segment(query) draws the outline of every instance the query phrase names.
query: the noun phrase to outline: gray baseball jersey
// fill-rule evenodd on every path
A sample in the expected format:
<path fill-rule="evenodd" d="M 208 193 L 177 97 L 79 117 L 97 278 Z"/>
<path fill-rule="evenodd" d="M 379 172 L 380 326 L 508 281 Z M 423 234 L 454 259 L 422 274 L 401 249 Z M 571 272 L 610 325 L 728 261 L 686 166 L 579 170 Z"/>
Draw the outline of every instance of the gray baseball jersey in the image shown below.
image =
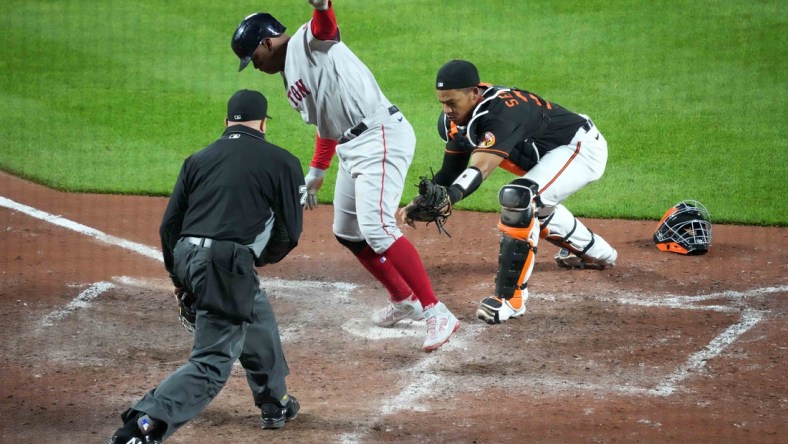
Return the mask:
<path fill-rule="evenodd" d="M 290 38 L 286 55 L 285 68 L 282 74 L 285 80 L 288 100 L 293 107 L 300 112 L 305 122 L 317 126 L 318 134 L 321 138 L 338 139 L 349 129 L 374 113 L 381 107 L 387 108 L 391 104 L 381 91 L 372 73 L 342 41 L 338 32 L 335 40 L 326 41 L 315 38 L 311 31 L 311 21 L 305 24 Z"/>
<path fill-rule="evenodd" d="M 351 241 L 366 241 L 376 253 L 383 254 L 402 234 L 396 223 L 396 215 L 402 195 L 404 181 L 415 151 L 415 134 L 410 124 L 383 94 L 372 73 L 341 40 L 338 30 L 334 40 L 319 40 L 312 33 L 310 20 L 289 39 L 283 75 L 288 99 L 292 107 L 300 112 L 304 121 L 317 126 L 318 134 L 321 138 L 340 139 L 356 126 L 363 123 L 366 129 L 340 141 L 336 148 L 339 165 L 334 197 L 334 234 Z"/>

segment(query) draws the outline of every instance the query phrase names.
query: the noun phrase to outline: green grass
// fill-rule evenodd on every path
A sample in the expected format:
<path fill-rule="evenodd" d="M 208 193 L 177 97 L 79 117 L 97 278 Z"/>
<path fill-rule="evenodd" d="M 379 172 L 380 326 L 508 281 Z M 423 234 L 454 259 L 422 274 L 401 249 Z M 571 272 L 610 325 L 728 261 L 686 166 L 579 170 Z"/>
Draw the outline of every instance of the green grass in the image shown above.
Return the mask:
<path fill-rule="evenodd" d="M 667 208 L 682 199 L 694 198 L 707 205 L 715 222 L 788 226 L 788 144 L 785 140 L 788 57 L 786 8 L 780 1 L 529 1 L 514 7 L 506 0 L 465 3 L 434 1 L 336 0 L 335 7 L 345 41 L 373 71 L 385 94 L 402 109 L 417 131 L 418 146 L 403 200 L 412 197 L 418 177 L 440 167 L 443 146 L 434 128 L 439 109 L 433 87 L 435 71 L 451 58 L 467 58 L 477 65 L 484 81 L 530 89 L 572 110 L 590 115 L 608 140 L 611 152 L 604 178 L 573 195 L 565 204 L 578 216 L 611 218 L 658 219 Z M 292 31 L 312 15 L 304 0 L 217 2 L 23 1 L 9 0 L 0 5 L 0 123 L 0 169 L 62 190 L 160 195 L 169 194 L 183 158 L 214 140 L 222 131 L 226 100 L 238 88 L 262 89 L 270 101 L 269 139 L 299 155 L 306 170 L 311 155 L 314 133 L 287 104 L 280 76 L 268 76 L 252 70 L 237 73 L 237 60 L 229 47 L 230 35 L 246 14 L 267 9 Z M 514 176 L 499 170 L 475 194 L 460 203 L 459 208 L 497 212 L 496 191 Z M 331 200 L 333 180 L 327 180 L 319 197 L 324 202 Z"/>

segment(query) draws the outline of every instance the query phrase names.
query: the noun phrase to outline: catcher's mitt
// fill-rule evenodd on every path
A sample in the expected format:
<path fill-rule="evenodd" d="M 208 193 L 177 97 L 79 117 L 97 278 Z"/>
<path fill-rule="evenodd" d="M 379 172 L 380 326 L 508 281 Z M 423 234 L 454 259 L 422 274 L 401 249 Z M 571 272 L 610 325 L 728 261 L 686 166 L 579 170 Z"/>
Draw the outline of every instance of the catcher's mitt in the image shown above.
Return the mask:
<path fill-rule="evenodd" d="M 422 176 L 418 185 L 419 193 L 404 209 L 405 215 L 405 222 L 412 226 L 414 222 L 425 222 L 428 224 L 434 222 L 439 232 L 451 237 L 444 225 L 448 218 L 452 212 L 451 202 L 446 188 L 436 184 L 429 178 Z"/>
<path fill-rule="evenodd" d="M 193 335 L 195 331 L 196 315 L 196 309 L 193 307 L 196 300 L 195 296 L 184 289 L 180 288 L 175 290 L 174 293 L 179 309 L 179 319 L 184 328 Z"/>

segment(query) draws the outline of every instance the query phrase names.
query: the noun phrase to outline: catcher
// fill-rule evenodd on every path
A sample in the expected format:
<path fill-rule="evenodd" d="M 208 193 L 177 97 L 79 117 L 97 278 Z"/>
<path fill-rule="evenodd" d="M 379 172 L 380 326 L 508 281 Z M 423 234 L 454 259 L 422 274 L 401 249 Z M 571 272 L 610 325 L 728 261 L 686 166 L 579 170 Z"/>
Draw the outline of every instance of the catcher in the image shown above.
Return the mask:
<path fill-rule="evenodd" d="M 571 112 L 526 90 L 481 83 L 476 67 L 468 61 L 452 60 L 441 67 L 436 78 L 437 97 L 443 108 L 438 120 L 438 132 L 446 143 L 443 164 L 432 180 L 422 178 L 417 196 L 399 212 L 400 219 L 411 226 L 418 221 L 435 223 L 441 233 L 454 204 L 474 192 L 498 166 L 519 176 L 500 190 L 498 197 L 502 210 L 498 226 L 502 233 L 494 295 L 483 299 L 477 310 L 477 317 L 492 325 L 525 314 L 528 291 L 527 284 L 532 271 L 540 237 L 562 248 L 555 259 L 558 265 L 569 268 L 590 268 L 603 269 L 615 266 L 618 253 L 602 237 L 593 233 L 561 203 L 571 195 L 602 176 L 607 162 L 607 142 L 588 117 Z"/>

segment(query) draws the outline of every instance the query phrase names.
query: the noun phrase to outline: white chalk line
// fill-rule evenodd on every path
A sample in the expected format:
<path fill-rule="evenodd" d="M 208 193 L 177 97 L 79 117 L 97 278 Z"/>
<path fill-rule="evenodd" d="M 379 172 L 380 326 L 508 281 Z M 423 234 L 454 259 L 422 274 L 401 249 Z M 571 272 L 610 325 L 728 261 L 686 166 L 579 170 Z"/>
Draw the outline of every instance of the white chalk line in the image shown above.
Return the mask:
<path fill-rule="evenodd" d="M 351 301 L 349 294 L 360 286 L 355 284 L 335 281 L 336 282 L 312 281 L 308 280 L 300 281 L 294 281 L 275 278 L 261 278 L 261 287 L 269 290 L 273 289 L 294 290 L 320 290 L 331 296 L 339 302 Z M 168 279 L 140 278 L 125 276 L 117 276 L 112 278 L 116 283 L 137 287 L 162 289 L 172 289 L 172 284 Z M 280 296 L 287 299 L 304 298 L 300 295 L 286 292 Z"/>
<path fill-rule="evenodd" d="M 676 391 L 679 384 L 694 371 L 704 366 L 707 361 L 719 354 L 742 335 L 763 319 L 763 313 L 755 310 L 748 310 L 743 313 L 741 322 L 731 326 L 716 337 L 703 349 L 690 356 L 686 362 L 652 389 L 628 386 L 614 387 L 569 381 L 552 382 L 554 386 L 563 385 L 574 388 L 601 389 L 627 393 L 647 393 L 658 396 L 668 396 Z M 698 302 L 723 298 L 738 300 L 763 294 L 788 291 L 788 286 L 759 288 L 744 292 L 729 291 L 695 296 L 667 295 L 658 297 L 644 297 L 630 293 L 614 298 L 599 297 L 594 299 L 604 302 L 616 302 L 622 304 L 697 310 L 738 311 L 735 307 L 715 305 L 694 305 Z M 154 248 L 113 236 L 58 216 L 47 213 L 0 196 L 0 205 L 94 238 L 104 243 L 121 247 L 162 262 L 161 252 Z M 414 409 L 415 402 L 432 392 L 436 382 L 446 383 L 435 374 L 424 374 L 420 382 L 409 385 L 397 396 L 381 407 L 381 412 L 385 415 L 407 408 Z M 324 290 L 327 285 L 336 291 L 323 292 L 333 295 L 341 303 L 351 302 L 350 293 L 358 286 L 344 282 L 294 281 L 274 279 L 267 281 L 265 286 L 286 289 L 318 288 Z M 96 297 L 113 284 L 101 282 L 93 285 L 65 308 L 51 313 L 41 322 L 50 325 L 52 320 L 59 319 Z M 372 332 L 371 328 L 364 331 L 358 324 L 346 323 L 342 328 L 353 334 L 370 339 L 387 339 L 393 337 L 406 337 L 416 335 L 416 330 L 389 329 L 389 333 Z M 427 357 L 405 371 L 412 372 L 420 367 L 426 373 L 438 360 L 435 354 L 435 358 Z M 566 297 L 542 294 L 541 299 L 556 301 Z M 348 441 L 354 441 L 353 435 L 348 435 Z M 455 334 L 455 342 L 459 342 L 459 334 Z M 444 349 L 452 347 L 447 344 Z"/>
<path fill-rule="evenodd" d="M 701 350 L 689 356 L 687 360 L 672 373 L 661 380 L 656 387 L 649 389 L 635 388 L 633 393 L 645 393 L 656 396 L 669 396 L 676 392 L 681 382 L 705 366 L 706 362 L 720 354 L 726 348 L 762 320 L 766 312 L 747 308 L 743 312 L 741 306 L 746 303 L 747 298 L 768 294 L 788 291 L 788 286 L 766 287 L 742 292 L 738 291 L 726 291 L 693 296 L 671 295 L 644 297 L 636 294 L 628 293 L 615 298 L 603 297 L 593 298 L 599 301 L 650 307 L 660 307 L 691 310 L 703 310 L 723 312 L 742 312 L 741 321 L 731 326 L 719 334 Z M 702 302 L 717 299 L 728 299 L 736 302 L 740 306 L 704 305 L 695 305 Z M 540 297 L 546 300 L 555 301 L 561 299 L 569 299 L 569 297 L 545 294 Z M 620 387 L 613 390 L 624 393 L 630 392 L 631 388 L 627 387 L 623 392 Z"/>
<path fill-rule="evenodd" d="M 66 306 L 50 313 L 43 318 L 40 323 L 40 327 L 50 327 L 57 321 L 62 319 L 77 309 L 89 307 L 91 301 L 109 289 L 115 286 L 109 282 L 98 282 L 93 284 L 81 293 Z"/>
<path fill-rule="evenodd" d="M 691 310 L 704 310 L 724 312 L 741 312 L 741 306 L 713 305 L 695 305 L 709 300 L 726 299 L 742 304 L 748 298 L 774 293 L 788 292 L 788 286 L 778 286 L 776 287 L 766 287 L 745 291 L 729 291 L 691 296 L 665 294 L 667 295 L 646 296 L 625 292 L 616 297 L 598 296 L 591 298 L 598 301 L 649 307 L 660 307 Z M 561 301 L 577 301 L 577 295 L 559 295 L 547 294 L 533 294 L 529 298 L 554 302 Z"/>
<path fill-rule="evenodd" d="M 323 281 L 313 281 L 307 280 L 299 281 L 287 280 L 276 278 L 265 278 L 261 284 L 263 288 L 274 290 L 278 289 L 291 290 L 312 290 L 315 294 L 319 294 L 321 298 L 325 295 L 329 295 L 339 303 L 347 303 L 356 302 L 351 297 L 352 292 L 359 288 L 359 285 L 344 282 L 336 281 L 327 282 Z M 284 293 L 283 297 L 290 297 L 290 293 Z M 300 298 L 304 296 L 291 295 Z"/>
<path fill-rule="evenodd" d="M 0 196 L 0 205 L 13 210 L 18 211 L 33 217 L 79 233 L 93 238 L 101 242 L 109 245 L 118 246 L 156 260 L 163 262 L 163 257 L 161 251 L 139 243 L 134 242 L 110 235 L 98 230 L 78 223 L 65 218 L 42 211 Z"/>
<path fill-rule="evenodd" d="M 748 309 L 742 315 L 742 321 L 723 331 L 701 350 L 690 356 L 687 361 L 671 374 L 665 377 L 653 388 L 619 384 L 594 384 L 581 381 L 565 380 L 553 378 L 507 378 L 499 382 L 508 389 L 525 388 L 545 388 L 558 391 L 580 390 L 598 392 L 613 392 L 626 395 L 641 395 L 668 396 L 674 393 L 683 380 L 702 367 L 759 322 L 764 316 L 763 312 Z M 438 355 L 421 360 L 406 370 L 406 373 L 423 375 L 418 380 L 405 387 L 398 395 L 382 405 L 381 412 L 385 416 L 403 410 L 424 411 L 425 407 L 417 402 L 435 392 L 436 387 L 454 385 L 454 382 L 428 372 L 439 362 Z M 738 300 L 764 294 L 787 291 L 788 287 L 768 287 L 744 292 L 729 291 L 695 296 L 670 296 L 645 300 L 634 295 L 612 299 L 602 297 L 594 298 L 603 302 L 652 306 L 661 306 L 680 309 L 700 309 L 720 311 L 740 311 L 739 308 L 719 306 L 697 306 L 692 303 L 723 298 Z M 368 339 L 408 336 L 410 331 L 400 328 L 391 328 L 389 335 L 364 335 Z M 462 382 L 467 386 L 478 380 L 478 386 L 484 386 L 487 377 L 464 377 Z M 555 301 L 564 297 L 552 295 L 542 295 L 544 299 Z M 345 328 L 349 332 L 358 334 L 360 329 Z M 468 336 L 459 332 L 452 339 Z M 445 353 L 452 342 L 441 348 Z"/>
<path fill-rule="evenodd" d="M 111 279 L 119 285 L 134 287 L 159 290 L 164 291 L 172 291 L 173 286 L 170 280 L 165 278 L 138 278 L 126 276 L 116 276 Z"/>
<path fill-rule="evenodd" d="M 454 358 L 447 357 L 448 353 L 457 350 L 467 350 L 469 343 L 468 338 L 477 336 L 484 327 L 479 324 L 472 324 L 462 323 L 459 330 L 451 336 L 450 340 L 436 351 L 429 354 L 419 360 L 413 365 L 400 371 L 406 380 L 413 381 L 392 398 L 382 403 L 380 410 L 384 417 L 401 410 L 424 411 L 430 411 L 425 405 L 418 402 L 435 392 L 437 388 L 443 387 L 448 385 L 453 386 L 456 382 L 440 376 L 433 372 L 433 368 L 437 366 L 443 361 Z M 423 336 L 427 333 L 423 322 L 418 322 L 422 325 L 419 336 Z M 396 330 L 396 328 L 386 328 L 386 330 Z M 413 375 L 420 375 L 414 379 Z"/>
<path fill-rule="evenodd" d="M 729 327 L 717 336 L 707 345 L 701 350 L 690 356 L 686 362 L 670 375 L 665 378 L 658 386 L 648 392 L 658 396 L 667 396 L 673 394 L 677 389 L 679 383 L 704 366 L 707 361 L 718 355 L 741 336 L 757 324 L 764 316 L 763 312 L 752 310 L 743 311 L 741 322 L 740 322 Z"/>
<path fill-rule="evenodd" d="M 442 358 L 441 354 L 468 347 L 469 343 L 468 339 L 477 335 L 484 327 L 480 325 L 462 323 L 459 331 L 452 336 L 449 342 L 440 348 L 438 352 L 427 354 L 414 365 L 399 371 L 405 376 L 417 373 L 422 376 L 404 388 L 400 393 L 383 404 L 380 409 L 383 416 L 402 410 L 427 411 L 427 407 L 417 402 L 433 393 L 436 386 L 444 383 L 438 375 L 429 372 Z M 304 291 L 311 293 L 320 291 L 322 305 L 335 306 L 343 305 L 349 302 L 357 303 L 350 295 L 360 287 L 356 284 L 341 282 L 309 281 L 293 281 L 274 278 L 265 280 L 261 285 L 267 289 L 277 291 L 277 297 L 295 301 L 302 300 Z M 381 328 L 373 325 L 370 319 L 360 318 L 352 318 L 343 323 L 341 329 L 361 339 L 378 340 L 423 337 L 426 333 L 426 323 L 422 321 L 402 321 L 392 328 Z M 122 276 L 112 279 L 117 282 L 140 287 L 151 287 L 150 280 Z M 293 339 L 287 326 L 280 326 L 280 333 L 284 342 Z M 352 436 L 346 436 L 348 442 L 352 442 Z M 300 332 L 302 328 L 292 327 Z"/>
<path fill-rule="evenodd" d="M 350 296 L 359 286 L 351 283 L 341 282 L 309 281 L 311 280 L 295 281 L 276 278 L 263 278 L 260 286 L 266 290 L 269 297 L 273 297 L 296 301 L 304 299 L 304 294 L 320 294 L 320 304 L 332 303 L 336 305 L 356 303 Z M 125 276 L 113 277 L 113 281 L 123 285 L 145 288 L 154 288 L 158 290 L 167 291 L 172 290 L 172 283 L 167 279 L 136 278 Z M 304 330 L 297 325 L 280 325 L 279 329 L 282 342 L 294 341 Z M 346 330 L 353 334 L 364 336 L 363 330 Z M 367 335 L 367 339 L 375 339 L 373 335 Z M 355 322 L 351 319 L 346 324 Z"/>
<path fill-rule="evenodd" d="M 612 299 L 622 304 L 639 305 L 653 307 L 662 307 L 697 310 L 708 310 L 724 312 L 736 312 L 740 311 L 740 306 L 704 305 L 695 305 L 698 303 L 710 300 L 727 299 L 741 304 L 745 299 L 767 294 L 784 292 L 788 292 L 788 286 L 780 286 L 778 287 L 767 287 L 740 292 L 741 291 L 728 291 L 692 296 L 672 295 L 644 298 L 640 296 L 630 293 L 618 298 Z"/>

